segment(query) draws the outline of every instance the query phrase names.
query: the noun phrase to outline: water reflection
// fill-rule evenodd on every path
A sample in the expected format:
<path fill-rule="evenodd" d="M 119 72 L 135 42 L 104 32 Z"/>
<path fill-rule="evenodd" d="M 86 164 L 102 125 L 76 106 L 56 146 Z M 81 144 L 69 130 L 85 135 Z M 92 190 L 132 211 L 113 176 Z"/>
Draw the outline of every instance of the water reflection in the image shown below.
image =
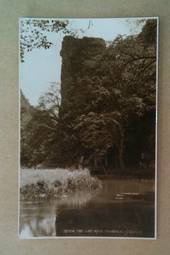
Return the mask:
<path fill-rule="evenodd" d="M 154 182 L 150 181 L 140 181 L 132 180 L 128 181 L 116 180 L 103 181 L 103 188 L 100 192 L 92 193 L 82 191 L 62 196 L 61 198 L 54 201 L 36 202 L 26 202 L 22 201 L 20 207 L 20 236 L 23 238 L 49 236 L 122 236 L 153 237 L 154 233 Z"/>
<path fill-rule="evenodd" d="M 71 209 L 72 208 L 81 208 L 87 204 L 97 193 L 98 192 L 89 193 L 91 192 L 84 192 L 80 191 L 80 192 L 73 193 L 68 195 L 64 195 L 59 199 L 53 201 L 33 202 L 27 202 L 21 201 L 20 206 L 20 236 L 23 238 L 27 238 L 35 236 L 35 237 L 42 236 L 56 236 L 56 220 L 61 209 L 67 207 Z"/>

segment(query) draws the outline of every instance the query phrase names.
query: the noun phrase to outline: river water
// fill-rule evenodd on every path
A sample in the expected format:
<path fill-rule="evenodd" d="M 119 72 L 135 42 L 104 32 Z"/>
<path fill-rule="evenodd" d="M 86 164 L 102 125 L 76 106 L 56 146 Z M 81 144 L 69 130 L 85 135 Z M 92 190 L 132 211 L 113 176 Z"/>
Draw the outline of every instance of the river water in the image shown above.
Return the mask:
<path fill-rule="evenodd" d="M 31 201 L 20 201 L 20 238 L 66 236 L 94 236 L 129 237 L 146 237 L 144 238 L 154 237 L 154 181 L 150 180 L 116 180 L 110 179 L 102 181 L 103 187 L 100 191 L 91 193 L 83 191 L 74 193 L 67 195 L 63 195 L 61 198 L 54 201 L 43 201 L 39 202 Z"/>

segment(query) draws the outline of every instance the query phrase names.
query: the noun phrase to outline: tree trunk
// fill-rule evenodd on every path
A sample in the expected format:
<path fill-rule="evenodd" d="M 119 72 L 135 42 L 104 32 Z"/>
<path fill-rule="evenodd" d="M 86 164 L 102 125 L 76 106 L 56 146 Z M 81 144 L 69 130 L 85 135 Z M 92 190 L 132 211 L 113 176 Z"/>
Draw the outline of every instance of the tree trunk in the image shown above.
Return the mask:
<path fill-rule="evenodd" d="M 84 156 L 81 156 L 79 162 L 79 166 L 80 168 L 84 168 Z"/>
<path fill-rule="evenodd" d="M 124 168 L 123 151 L 124 153 L 124 133 L 122 127 L 119 128 L 120 134 L 120 138 L 119 153 L 118 155 L 119 159 L 119 165 L 121 170 L 125 169 Z"/>
<path fill-rule="evenodd" d="M 123 129 L 121 125 L 118 121 L 115 121 L 115 123 L 117 127 L 119 135 L 119 140 L 118 144 L 115 145 L 115 154 L 116 152 L 115 160 L 115 164 L 116 168 L 118 167 L 121 171 L 124 167 L 123 153 L 124 151 L 124 133 Z"/>
<path fill-rule="evenodd" d="M 94 158 L 94 164 L 95 172 L 98 166 L 98 159 L 96 155 Z"/>

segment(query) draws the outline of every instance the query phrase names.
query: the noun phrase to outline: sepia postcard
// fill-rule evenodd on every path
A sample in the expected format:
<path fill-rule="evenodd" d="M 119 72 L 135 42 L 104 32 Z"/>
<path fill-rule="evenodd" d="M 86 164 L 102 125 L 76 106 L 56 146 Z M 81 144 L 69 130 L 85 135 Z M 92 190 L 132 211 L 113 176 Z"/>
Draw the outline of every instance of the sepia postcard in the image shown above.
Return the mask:
<path fill-rule="evenodd" d="M 88 238 L 135 238 L 156 239 L 157 223 L 157 124 L 158 70 L 158 17 L 139 17 L 127 18 L 99 18 L 78 19 L 56 18 L 20 18 L 19 25 L 19 46 L 20 108 L 20 158 L 19 181 L 19 235 L 20 239 L 77 237 Z"/>

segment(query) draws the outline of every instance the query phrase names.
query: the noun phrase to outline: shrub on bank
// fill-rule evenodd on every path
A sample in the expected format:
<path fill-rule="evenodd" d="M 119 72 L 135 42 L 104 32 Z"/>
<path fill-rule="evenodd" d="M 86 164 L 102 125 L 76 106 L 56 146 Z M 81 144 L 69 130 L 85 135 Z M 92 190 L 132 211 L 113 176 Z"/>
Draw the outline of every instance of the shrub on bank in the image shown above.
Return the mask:
<path fill-rule="evenodd" d="M 75 170 L 59 169 L 44 169 L 40 170 L 40 169 L 36 170 L 30 169 L 22 169 L 21 172 L 20 185 L 20 189 L 21 199 L 30 200 L 38 200 L 53 199 L 59 197 L 64 194 L 79 191 L 77 190 L 93 191 L 101 188 L 101 182 L 96 178 L 91 176 L 88 169 Z"/>

